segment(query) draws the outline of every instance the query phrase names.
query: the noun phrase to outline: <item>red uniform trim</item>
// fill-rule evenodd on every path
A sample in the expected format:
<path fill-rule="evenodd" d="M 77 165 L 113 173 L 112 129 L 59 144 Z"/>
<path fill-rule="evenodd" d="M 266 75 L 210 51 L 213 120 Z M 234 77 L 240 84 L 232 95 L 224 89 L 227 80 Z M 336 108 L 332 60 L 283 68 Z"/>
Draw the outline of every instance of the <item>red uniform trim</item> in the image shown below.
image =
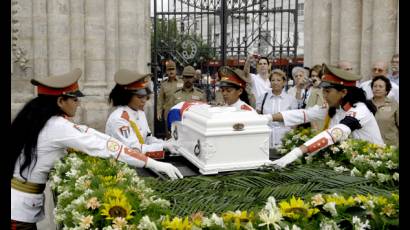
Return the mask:
<path fill-rule="evenodd" d="M 241 105 L 240 109 L 243 110 L 252 111 L 252 108 L 250 106 L 243 104 L 245 105 Z"/>
<path fill-rule="evenodd" d="M 350 103 L 346 103 L 343 107 L 343 110 L 347 112 L 350 108 L 352 108 L 351 104 Z"/>
<path fill-rule="evenodd" d="M 129 121 L 129 115 L 127 111 L 123 111 L 121 117 L 122 118 L 128 121 Z"/>
<path fill-rule="evenodd" d="M 38 94 L 47 95 L 52 95 L 56 96 L 78 91 L 79 87 L 77 82 L 76 82 L 71 85 L 67 87 L 63 88 L 53 88 L 46 86 L 42 85 L 38 85 L 37 88 Z"/>
<path fill-rule="evenodd" d="M 137 159 L 145 162 L 146 164 L 148 157 L 143 154 L 133 149 L 127 148 L 129 147 L 124 147 L 124 153 L 125 153 L 130 156 Z"/>
<path fill-rule="evenodd" d="M 245 81 L 244 81 L 240 79 L 234 75 L 223 75 L 221 79 L 221 81 L 224 81 L 232 83 L 240 86 L 241 87 L 245 87 L 246 84 Z"/>
<path fill-rule="evenodd" d="M 323 147 L 327 146 L 328 142 L 327 138 L 323 137 L 324 138 L 321 138 L 315 142 L 308 146 L 307 147 L 308 153 L 311 153 L 316 151 L 322 148 Z"/>
<path fill-rule="evenodd" d="M 134 82 L 125 86 L 124 88 L 128 90 L 134 90 L 146 88 L 146 81 L 140 81 L 142 80 L 135 82 Z"/>
<path fill-rule="evenodd" d="M 324 74 L 322 78 L 322 81 L 324 81 L 336 84 L 342 85 L 349 86 L 351 87 L 356 86 L 356 81 L 347 81 L 340 78 L 334 75 L 330 74 Z"/>
<path fill-rule="evenodd" d="M 181 107 L 180 111 L 180 115 L 183 116 L 181 115 L 193 105 L 196 104 L 204 104 L 203 102 L 197 101 L 187 101 L 186 103 L 185 101 Z"/>
<path fill-rule="evenodd" d="M 146 154 L 146 156 L 151 158 L 154 159 L 164 159 L 165 155 L 165 152 L 163 151 L 153 151 L 151 152 L 146 152 L 145 156 Z"/>

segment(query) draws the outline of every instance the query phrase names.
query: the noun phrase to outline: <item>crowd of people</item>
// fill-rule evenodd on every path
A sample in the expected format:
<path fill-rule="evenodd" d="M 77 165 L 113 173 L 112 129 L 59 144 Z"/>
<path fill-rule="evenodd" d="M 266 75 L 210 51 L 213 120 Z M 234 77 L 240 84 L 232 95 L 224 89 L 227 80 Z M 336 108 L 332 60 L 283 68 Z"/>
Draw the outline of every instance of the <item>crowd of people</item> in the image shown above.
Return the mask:
<path fill-rule="evenodd" d="M 314 153 L 330 145 L 348 138 L 362 139 L 377 144 L 386 144 L 398 146 L 399 124 L 399 55 L 393 55 L 389 69 L 386 63 L 379 61 L 374 63 L 371 70 L 371 79 L 366 81 L 359 75 L 355 74 L 351 62 L 344 60 L 339 62 L 337 66 L 318 64 L 311 67 L 294 67 L 289 77 L 283 70 L 273 67 L 268 58 L 251 55 L 247 58 L 243 69 L 224 66 L 219 68 L 211 91 L 208 82 L 204 83 L 200 71 L 191 66 L 184 66 L 180 76 L 177 76 L 177 64 L 172 60 L 166 60 L 165 65 L 167 79 L 161 82 L 160 89 L 157 100 L 157 119 L 163 121 L 165 132 L 170 133 L 170 122 L 174 119 L 173 108 L 184 109 L 184 103 L 206 103 L 217 106 L 231 106 L 240 110 L 251 111 L 265 117 L 271 129 L 269 149 L 275 150 L 280 147 L 282 137 L 292 129 L 300 125 L 309 125 L 320 133 L 271 164 L 277 167 L 284 167 L 303 155 Z M 82 72 L 79 68 L 65 74 L 30 81 L 37 89 L 38 96 L 27 103 L 17 115 L 11 125 L 13 145 L 12 158 L 15 166 L 11 174 L 11 213 L 12 225 L 20 229 L 35 229 L 35 223 L 43 217 L 44 190 L 48 175 L 55 163 L 67 154 L 67 149 L 74 149 L 93 156 L 106 158 L 111 157 L 137 167 L 144 167 L 167 174 L 171 179 L 182 178 L 181 172 L 173 165 L 155 160 L 164 156 L 164 150 L 176 154 L 179 146 L 171 139 L 163 140 L 154 136 L 150 129 L 144 109 L 146 102 L 152 95 L 151 74 L 125 69 L 118 70 L 114 77 L 115 85 L 109 95 L 109 103 L 114 107 L 106 122 L 105 134 L 84 125 L 75 124 L 72 120 L 83 95 L 79 89 L 78 82 Z M 256 62 L 256 73 L 251 72 L 251 62 Z"/>

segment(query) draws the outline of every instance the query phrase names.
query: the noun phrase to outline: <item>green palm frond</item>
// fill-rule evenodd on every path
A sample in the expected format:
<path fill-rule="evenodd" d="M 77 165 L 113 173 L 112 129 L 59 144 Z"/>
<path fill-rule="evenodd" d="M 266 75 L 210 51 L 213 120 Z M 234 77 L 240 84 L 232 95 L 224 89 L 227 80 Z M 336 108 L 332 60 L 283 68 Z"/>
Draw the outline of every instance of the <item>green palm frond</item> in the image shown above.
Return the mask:
<path fill-rule="evenodd" d="M 185 178 L 181 180 L 171 181 L 164 181 L 151 178 L 145 179 L 149 186 L 154 189 L 157 195 L 170 201 L 172 208 L 172 212 L 176 215 L 188 215 L 200 211 L 206 214 L 217 213 L 230 210 L 252 210 L 263 207 L 267 198 L 271 195 L 278 200 L 285 199 L 293 195 L 295 196 L 302 197 L 319 193 L 334 193 L 350 195 L 357 194 L 378 194 L 376 195 L 388 194 L 392 191 L 398 189 L 395 187 L 388 188 L 382 187 L 363 177 L 353 177 L 346 173 L 342 174 L 338 173 L 333 170 L 317 165 L 298 165 L 281 170 L 275 170 L 270 168 L 266 168 L 262 170 L 256 170 L 233 172 L 212 176 L 202 176 Z"/>

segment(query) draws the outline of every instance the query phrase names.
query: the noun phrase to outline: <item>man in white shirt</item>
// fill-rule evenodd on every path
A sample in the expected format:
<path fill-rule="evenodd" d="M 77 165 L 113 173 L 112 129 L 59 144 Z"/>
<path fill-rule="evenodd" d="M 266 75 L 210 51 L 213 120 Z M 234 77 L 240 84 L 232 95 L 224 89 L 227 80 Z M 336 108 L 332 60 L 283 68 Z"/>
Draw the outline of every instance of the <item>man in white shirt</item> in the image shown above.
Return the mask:
<path fill-rule="evenodd" d="M 373 77 L 382 75 L 387 77 L 387 64 L 383 61 L 378 61 L 373 64 L 372 71 L 372 79 Z M 371 87 L 371 79 L 360 84 L 360 88 L 361 88 L 366 92 L 366 96 L 370 101 L 373 97 L 373 93 Z M 388 95 L 388 98 L 393 99 L 398 103 L 399 103 L 399 86 L 393 82 L 391 82 L 392 86 L 392 88 Z"/>
<path fill-rule="evenodd" d="M 258 103 L 258 98 L 261 98 L 261 95 L 264 95 L 266 92 L 271 91 L 271 84 L 269 79 L 270 71 L 270 66 L 269 61 L 267 57 L 260 57 L 257 61 L 257 74 L 254 74 L 250 73 L 250 66 L 251 60 L 256 58 L 252 55 L 247 58 L 247 59 L 245 63 L 244 70 L 246 76 L 250 76 L 251 81 L 251 85 L 252 91 L 256 99 L 256 103 Z"/>

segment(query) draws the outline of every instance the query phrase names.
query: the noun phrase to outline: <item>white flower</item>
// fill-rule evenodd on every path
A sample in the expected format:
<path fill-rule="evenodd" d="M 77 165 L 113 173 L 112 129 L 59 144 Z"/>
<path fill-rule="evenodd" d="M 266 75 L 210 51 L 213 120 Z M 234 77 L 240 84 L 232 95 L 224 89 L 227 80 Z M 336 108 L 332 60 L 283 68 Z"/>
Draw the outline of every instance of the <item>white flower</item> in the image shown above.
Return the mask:
<path fill-rule="evenodd" d="M 311 198 L 311 204 L 314 206 L 316 206 L 324 204 L 325 202 L 324 197 L 323 199 L 322 194 L 318 193 L 320 194 L 317 194 Z"/>
<path fill-rule="evenodd" d="M 355 167 L 351 170 L 350 175 L 353 176 L 362 176 L 361 172 Z"/>
<path fill-rule="evenodd" d="M 347 141 L 344 141 L 340 143 L 339 147 L 344 150 L 348 149 L 349 147 L 349 143 L 348 145 Z"/>
<path fill-rule="evenodd" d="M 80 227 L 85 229 L 89 229 L 91 225 L 92 223 L 93 225 L 93 216 L 89 215 L 85 217 L 82 217 L 80 220 Z"/>
<path fill-rule="evenodd" d="M 288 227 L 290 226 L 287 226 L 283 229 L 287 230 L 300 230 L 302 229 L 297 226 L 298 225 L 293 224 L 291 229 Z"/>
<path fill-rule="evenodd" d="M 376 174 L 369 170 L 368 170 L 365 175 L 365 178 L 370 179 L 374 178 L 375 176 L 376 178 Z"/>
<path fill-rule="evenodd" d="M 340 151 L 340 149 L 336 146 L 331 146 L 330 148 L 333 153 L 336 153 Z"/>
<path fill-rule="evenodd" d="M 275 230 L 280 228 L 281 227 L 277 224 L 280 223 L 283 218 L 280 211 L 276 205 L 276 201 L 274 197 L 270 196 L 264 208 L 258 213 L 260 218 L 262 222 L 259 226 L 264 226 L 266 225 L 268 229 L 271 224 L 273 226 Z"/>
<path fill-rule="evenodd" d="M 331 161 L 326 162 L 326 166 L 327 165 L 332 168 L 336 167 L 338 165 L 336 161 L 332 160 L 329 160 Z"/>
<path fill-rule="evenodd" d="M 214 213 L 213 213 L 210 219 L 214 224 L 223 228 L 225 227 L 224 225 L 223 218 L 222 218 L 218 216 Z"/>
<path fill-rule="evenodd" d="M 113 224 L 112 225 L 114 228 L 115 229 L 121 230 L 127 226 L 127 222 L 125 218 L 121 217 L 117 217 L 113 220 Z"/>
<path fill-rule="evenodd" d="M 340 229 L 336 222 L 330 219 L 327 219 L 323 220 L 320 224 L 320 230 L 340 230 Z"/>
<path fill-rule="evenodd" d="M 370 159 L 369 163 L 375 170 L 381 166 L 382 164 L 382 162 L 380 161 L 371 161 Z"/>
<path fill-rule="evenodd" d="M 341 173 L 345 171 L 349 171 L 349 169 L 347 169 L 347 168 L 343 166 L 338 166 L 340 167 L 334 167 L 334 171 L 339 172 L 337 173 Z"/>
<path fill-rule="evenodd" d="M 100 204 L 97 198 L 98 197 L 93 197 L 88 200 L 86 205 L 87 209 L 91 209 L 90 208 L 93 210 L 101 206 L 100 205 Z"/>
<path fill-rule="evenodd" d="M 356 216 L 353 216 L 352 222 L 353 224 L 353 229 L 356 230 L 361 230 L 370 229 L 369 221 L 367 219 L 364 223 L 360 221 L 362 220 Z"/>
<path fill-rule="evenodd" d="M 147 215 L 145 215 L 145 216 L 141 218 L 140 223 L 139 221 L 138 229 L 153 230 L 157 230 L 157 228 L 154 222 L 151 221 Z"/>
<path fill-rule="evenodd" d="M 394 180 L 399 181 L 399 173 L 395 172 L 392 177 Z"/>
<path fill-rule="evenodd" d="M 336 203 L 334 202 L 328 202 L 330 203 L 326 203 L 323 207 L 323 209 L 331 213 L 332 216 L 337 216 Z"/>
<path fill-rule="evenodd" d="M 394 163 L 394 162 L 390 160 L 386 162 L 386 165 L 388 169 L 393 169 L 397 168 L 398 164 Z"/>
<path fill-rule="evenodd" d="M 73 168 L 70 168 L 72 169 L 65 174 L 65 175 L 70 178 L 76 178 L 78 173 L 78 170 L 77 170 Z"/>
<path fill-rule="evenodd" d="M 377 173 L 377 175 L 378 181 L 382 182 L 386 182 L 386 181 L 390 180 L 390 175 L 381 173 Z"/>

